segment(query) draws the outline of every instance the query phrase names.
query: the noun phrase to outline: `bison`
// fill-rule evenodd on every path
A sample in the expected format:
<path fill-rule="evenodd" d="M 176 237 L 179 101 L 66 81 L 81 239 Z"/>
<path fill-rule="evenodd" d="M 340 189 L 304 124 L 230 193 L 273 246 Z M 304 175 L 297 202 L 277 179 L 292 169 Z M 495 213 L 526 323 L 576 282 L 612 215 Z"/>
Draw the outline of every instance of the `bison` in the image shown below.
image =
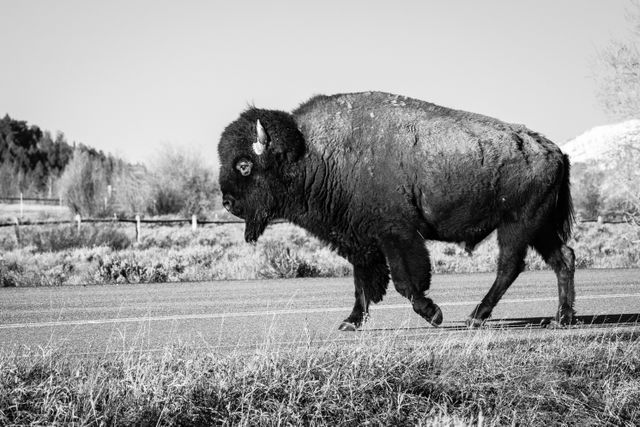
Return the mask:
<path fill-rule="evenodd" d="M 284 219 L 304 228 L 328 244 L 354 265 L 355 301 L 351 314 L 339 325 L 341 330 L 357 330 L 367 318 L 370 304 L 382 301 L 390 276 L 398 292 L 410 300 L 414 311 L 435 327 L 443 321 L 442 309 L 424 294 L 430 287 L 431 267 L 425 240 L 434 240 L 460 243 L 469 252 L 495 229 L 499 246 L 497 276 L 491 288 L 467 319 L 467 326 L 480 327 L 523 268 L 528 247 L 534 247 L 556 274 L 560 300 L 554 325 L 569 325 L 574 318 L 574 251 L 566 244 L 571 234 L 573 211 L 569 180 L 569 160 L 553 142 L 521 125 L 509 124 L 493 118 L 388 93 L 370 92 L 314 96 L 291 113 L 250 107 L 224 129 L 218 147 L 220 166 L 219 181 L 225 209 L 246 221 L 245 241 L 256 242 L 272 219 Z"/>

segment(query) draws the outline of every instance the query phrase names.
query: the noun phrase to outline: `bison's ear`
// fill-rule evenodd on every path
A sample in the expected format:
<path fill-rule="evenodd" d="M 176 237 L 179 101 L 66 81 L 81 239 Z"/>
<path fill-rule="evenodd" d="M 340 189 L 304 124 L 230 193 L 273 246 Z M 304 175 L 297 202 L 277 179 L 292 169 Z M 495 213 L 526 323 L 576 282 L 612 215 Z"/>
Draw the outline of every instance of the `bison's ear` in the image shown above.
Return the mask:
<path fill-rule="evenodd" d="M 257 155 L 261 155 L 265 151 L 267 147 L 268 139 L 266 132 L 259 119 L 258 119 L 256 123 L 256 127 L 257 141 L 253 145 L 253 150 Z"/>

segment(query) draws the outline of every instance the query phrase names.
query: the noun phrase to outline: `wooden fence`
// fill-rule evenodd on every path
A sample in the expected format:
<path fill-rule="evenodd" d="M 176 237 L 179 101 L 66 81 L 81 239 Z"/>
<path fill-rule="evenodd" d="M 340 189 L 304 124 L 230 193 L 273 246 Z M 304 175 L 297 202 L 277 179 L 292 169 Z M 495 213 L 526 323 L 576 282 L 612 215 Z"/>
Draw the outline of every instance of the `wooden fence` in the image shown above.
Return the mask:
<path fill-rule="evenodd" d="M 191 225 L 193 231 L 197 230 L 198 226 L 211 225 L 240 224 L 244 223 L 244 220 L 238 219 L 225 219 L 203 220 L 198 219 L 194 214 L 191 219 L 142 219 L 138 214 L 133 218 L 82 218 L 77 214 L 74 219 L 68 220 L 21 220 L 14 218 L 12 222 L 0 222 L 0 228 L 7 227 L 15 227 L 16 236 L 20 241 L 20 228 L 26 226 L 76 225 L 78 233 L 80 232 L 82 223 L 93 224 L 104 224 L 127 223 L 135 224 L 136 238 L 136 242 L 140 243 L 143 224 L 156 225 Z M 597 219 L 578 219 L 577 222 L 582 223 L 617 224 L 629 223 L 629 221 L 619 220 L 608 221 L 599 216 Z M 274 220 L 271 224 L 285 223 L 287 221 L 281 220 Z"/>
<path fill-rule="evenodd" d="M 62 198 L 47 198 L 27 197 L 23 197 L 22 194 L 18 197 L 10 197 L 0 196 L 0 203 L 5 204 L 18 204 L 22 207 L 27 204 L 32 205 L 41 205 L 62 206 Z"/>

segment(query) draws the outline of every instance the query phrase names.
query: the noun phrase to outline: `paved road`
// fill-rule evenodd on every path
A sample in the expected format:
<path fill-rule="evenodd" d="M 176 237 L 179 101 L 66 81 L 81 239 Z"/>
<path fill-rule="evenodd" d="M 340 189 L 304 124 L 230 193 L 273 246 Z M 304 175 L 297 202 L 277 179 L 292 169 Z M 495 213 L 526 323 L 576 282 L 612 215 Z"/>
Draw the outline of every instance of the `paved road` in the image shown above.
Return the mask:
<path fill-rule="evenodd" d="M 335 279 L 264 280 L 258 281 L 223 281 L 219 282 L 48 288 L 0 288 L 0 348 L 5 351 L 26 352 L 48 346 L 79 354 L 127 351 L 133 348 L 151 350 L 174 344 L 188 344 L 220 351 L 265 345 L 352 340 L 363 334 L 336 331 L 341 320 L 347 316 L 353 302 L 352 278 Z M 393 332 L 418 337 L 459 328 L 467 315 L 488 289 L 493 279 L 493 274 L 434 275 L 430 296 L 442 307 L 445 317 L 444 328 L 434 329 L 412 312 L 410 304 L 391 287 L 384 302 L 371 307 L 372 320 L 365 326 L 368 336 Z M 583 316 L 627 314 L 624 320 L 635 320 L 640 312 L 640 270 L 579 270 L 576 275 L 577 302 L 576 309 Z M 494 319 L 509 318 L 526 318 L 535 324 L 542 317 L 555 313 L 557 302 L 555 276 L 550 272 L 526 272 L 520 276 L 494 311 Z"/>

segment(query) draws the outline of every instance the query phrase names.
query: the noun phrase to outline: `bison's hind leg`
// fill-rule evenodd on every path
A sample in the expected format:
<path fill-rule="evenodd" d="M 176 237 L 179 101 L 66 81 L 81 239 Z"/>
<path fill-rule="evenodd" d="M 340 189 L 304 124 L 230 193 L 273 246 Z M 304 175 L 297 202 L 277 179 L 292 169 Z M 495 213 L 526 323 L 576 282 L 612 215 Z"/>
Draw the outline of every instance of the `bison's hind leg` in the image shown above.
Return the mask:
<path fill-rule="evenodd" d="M 553 270 L 556 273 L 559 298 L 559 304 L 555 319 L 558 324 L 564 326 L 569 325 L 573 323 L 575 313 L 574 308 L 575 294 L 574 285 L 575 257 L 573 249 L 565 244 L 557 233 L 550 230 L 546 230 L 539 234 L 534 242 L 533 247 Z"/>
<path fill-rule="evenodd" d="M 343 331 L 354 331 L 361 327 L 368 318 L 369 305 L 372 302 L 376 303 L 381 301 L 386 292 L 389 280 L 389 269 L 383 256 L 380 252 L 375 258 L 375 260 L 365 264 L 357 263 L 354 264 L 355 301 L 352 313 L 340 324 L 339 329 Z"/>

